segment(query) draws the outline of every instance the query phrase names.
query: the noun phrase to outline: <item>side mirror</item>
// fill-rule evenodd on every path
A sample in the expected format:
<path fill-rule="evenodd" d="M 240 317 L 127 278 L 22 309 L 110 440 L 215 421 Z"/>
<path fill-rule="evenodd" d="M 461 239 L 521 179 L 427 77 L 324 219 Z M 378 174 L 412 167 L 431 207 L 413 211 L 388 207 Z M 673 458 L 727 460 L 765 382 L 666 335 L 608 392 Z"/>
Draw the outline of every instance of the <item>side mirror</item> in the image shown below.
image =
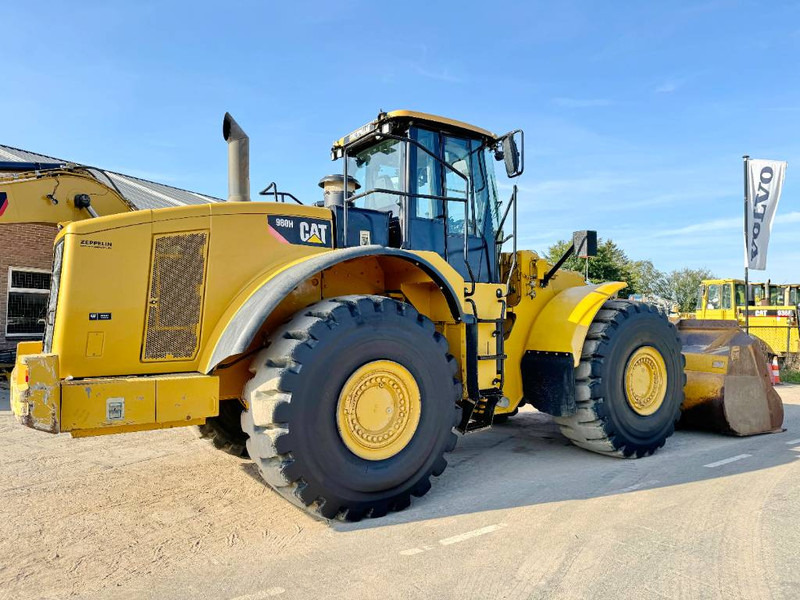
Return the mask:
<path fill-rule="evenodd" d="M 573 233 L 573 245 L 576 256 L 583 258 L 593 257 L 597 255 L 597 232 L 590 230 L 585 230 L 581 231 L 577 231 Z"/>
<path fill-rule="evenodd" d="M 516 130 L 505 135 L 502 139 L 503 157 L 508 178 L 513 178 L 522 174 L 524 170 L 524 134 L 522 130 Z"/>

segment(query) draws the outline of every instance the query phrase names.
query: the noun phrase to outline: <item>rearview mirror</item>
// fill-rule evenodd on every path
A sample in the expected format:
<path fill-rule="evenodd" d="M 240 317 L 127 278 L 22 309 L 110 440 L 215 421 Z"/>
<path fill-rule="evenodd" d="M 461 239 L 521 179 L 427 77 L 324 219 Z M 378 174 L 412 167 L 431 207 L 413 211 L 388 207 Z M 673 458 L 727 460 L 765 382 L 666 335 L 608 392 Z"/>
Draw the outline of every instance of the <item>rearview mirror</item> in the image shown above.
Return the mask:
<path fill-rule="evenodd" d="M 597 255 L 597 232 L 592 230 L 585 230 L 581 231 L 577 231 L 573 233 L 573 244 L 575 255 L 581 258 L 593 257 Z"/>
<path fill-rule="evenodd" d="M 521 175 L 524 169 L 524 135 L 522 130 L 516 130 L 507 134 L 502 138 L 503 153 L 503 157 L 508 178 L 513 178 Z"/>

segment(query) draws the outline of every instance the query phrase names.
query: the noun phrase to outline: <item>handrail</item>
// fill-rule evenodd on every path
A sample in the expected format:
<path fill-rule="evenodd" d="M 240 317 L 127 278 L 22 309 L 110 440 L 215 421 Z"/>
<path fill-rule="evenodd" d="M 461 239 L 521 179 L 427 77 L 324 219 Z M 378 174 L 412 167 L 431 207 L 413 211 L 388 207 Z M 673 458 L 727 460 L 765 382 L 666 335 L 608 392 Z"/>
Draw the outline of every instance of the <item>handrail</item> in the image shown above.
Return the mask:
<path fill-rule="evenodd" d="M 285 203 L 285 197 L 288 196 L 298 204 L 302 205 L 302 202 L 298 199 L 292 194 L 288 192 L 284 192 L 278 191 L 277 185 L 275 181 L 273 181 L 264 188 L 258 195 L 266 196 L 270 194 L 270 189 L 272 189 L 272 193 L 275 197 L 275 201 L 278 202 Z M 280 200 L 277 198 L 280 196 Z"/>
<path fill-rule="evenodd" d="M 510 239 L 513 239 L 512 261 L 508 274 L 506 284 L 506 294 L 510 288 L 511 278 L 517 262 L 517 196 L 518 190 L 517 185 L 514 185 L 509 203 L 498 226 L 497 232 L 495 238 L 495 243 L 501 246 Z M 507 237 L 502 240 L 498 239 L 502 233 L 502 229 L 504 224 L 513 205 L 512 222 L 512 233 Z"/>
<path fill-rule="evenodd" d="M 347 201 L 350 203 L 375 193 L 382 193 L 395 195 L 399 195 L 405 197 L 414 197 L 428 199 L 450 201 L 467 202 L 466 198 L 455 198 L 437 195 L 423 194 L 419 194 L 397 190 L 391 190 L 384 188 L 374 188 L 362 193 L 348 197 Z"/>

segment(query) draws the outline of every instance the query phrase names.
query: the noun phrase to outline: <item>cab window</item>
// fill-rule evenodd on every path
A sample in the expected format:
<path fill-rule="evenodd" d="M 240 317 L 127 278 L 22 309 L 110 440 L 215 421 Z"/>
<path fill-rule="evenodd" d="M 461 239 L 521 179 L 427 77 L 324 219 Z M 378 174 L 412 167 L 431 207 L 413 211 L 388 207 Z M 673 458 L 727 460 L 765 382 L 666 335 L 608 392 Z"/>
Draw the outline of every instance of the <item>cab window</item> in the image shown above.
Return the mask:
<path fill-rule="evenodd" d="M 762 300 L 764 299 L 764 285 L 753 285 L 752 288 L 753 298 L 756 305 L 760 305 Z"/>
<path fill-rule="evenodd" d="M 391 192 L 401 192 L 405 190 L 405 179 L 404 175 L 405 159 L 405 143 L 397 140 L 388 139 L 362 150 L 348 158 L 348 175 L 355 177 L 364 192 L 376 189 L 380 189 L 385 191 L 369 194 L 355 201 L 356 207 L 389 212 L 398 217 L 401 195 Z"/>
<path fill-rule="evenodd" d="M 745 286 L 742 284 L 736 284 L 735 289 L 735 294 L 736 306 L 746 306 L 745 293 Z"/>
<path fill-rule="evenodd" d="M 720 290 L 720 285 L 714 284 L 708 286 L 708 293 L 707 308 L 712 310 L 719 309 L 721 305 Z"/>
<path fill-rule="evenodd" d="M 731 300 L 732 300 L 731 296 L 732 294 L 731 285 L 726 284 L 722 286 L 722 309 L 732 309 Z"/>
<path fill-rule="evenodd" d="M 800 301 L 798 294 L 798 288 L 792 287 L 789 292 L 789 305 L 796 306 Z"/>

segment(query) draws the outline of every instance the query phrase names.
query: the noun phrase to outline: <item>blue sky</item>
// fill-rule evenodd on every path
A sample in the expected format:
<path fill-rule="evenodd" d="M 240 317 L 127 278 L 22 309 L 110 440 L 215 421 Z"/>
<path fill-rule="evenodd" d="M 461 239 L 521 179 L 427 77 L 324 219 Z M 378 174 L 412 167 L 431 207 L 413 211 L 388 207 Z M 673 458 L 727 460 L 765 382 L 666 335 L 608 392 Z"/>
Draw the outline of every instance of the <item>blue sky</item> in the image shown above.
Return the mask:
<path fill-rule="evenodd" d="M 633 259 L 652 259 L 661 270 L 706 266 L 720 276 L 742 276 L 742 155 L 790 161 L 769 255 L 769 270 L 753 277 L 800 281 L 800 7 L 796 2 L 748 2 L 717 0 L 694 2 L 406 2 L 395 4 L 341 0 L 336 2 L 77 2 L 12 3 L 3 9 L 4 64 L 0 100 L 0 143 L 91 164 L 222 197 L 226 194 L 226 149 L 221 137 L 221 117 L 228 109 L 251 136 L 251 179 L 254 192 L 273 180 L 308 203 L 319 199 L 318 179 L 341 168 L 329 160 L 330 142 L 373 118 L 379 109 L 407 108 L 451 116 L 499 132 L 521 126 L 526 132 L 526 172 L 521 178 L 521 245 L 542 251 L 574 230 L 590 228 L 618 242 Z"/>

